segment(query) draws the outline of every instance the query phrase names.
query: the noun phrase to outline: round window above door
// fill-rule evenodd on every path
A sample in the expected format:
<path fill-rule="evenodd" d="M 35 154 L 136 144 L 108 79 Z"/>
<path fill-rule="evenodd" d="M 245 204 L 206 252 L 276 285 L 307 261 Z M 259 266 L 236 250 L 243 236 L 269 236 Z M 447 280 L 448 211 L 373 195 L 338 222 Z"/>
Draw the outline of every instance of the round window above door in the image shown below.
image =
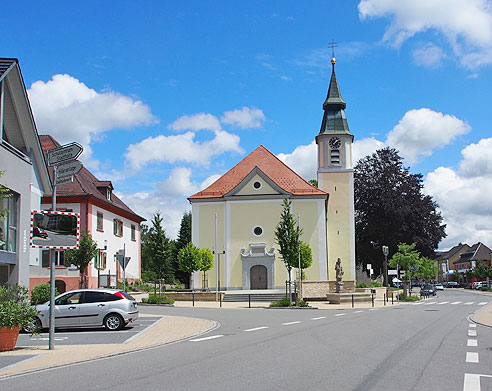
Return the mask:
<path fill-rule="evenodd" d="M 255 226 L 257 227 L 254 227 L 253 231 L 254 235 L 259 236 L 261 236 L 263 233 L 263 228 L 259 226 Z"/>

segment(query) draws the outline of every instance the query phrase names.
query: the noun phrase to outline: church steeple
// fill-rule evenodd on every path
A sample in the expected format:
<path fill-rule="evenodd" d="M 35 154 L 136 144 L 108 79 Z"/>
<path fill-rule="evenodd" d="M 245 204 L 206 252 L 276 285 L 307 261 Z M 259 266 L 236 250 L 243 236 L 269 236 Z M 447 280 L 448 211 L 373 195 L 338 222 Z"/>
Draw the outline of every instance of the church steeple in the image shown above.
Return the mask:
<path fill-rule="evenodd" d="M 336 61 L 333 57 L 331 61 L 332 65 L 332 73 L 327 96 L 323 106 L 324 113 L 320 131 L 320 135 L 324 134 L 335 135 L 335 134 L 342 135 L 344 134 L 351 135 L 348 125 L 344 110 L 346 108 L 346 104 L 341 95 L 335 72 L 335 65 Z"/>

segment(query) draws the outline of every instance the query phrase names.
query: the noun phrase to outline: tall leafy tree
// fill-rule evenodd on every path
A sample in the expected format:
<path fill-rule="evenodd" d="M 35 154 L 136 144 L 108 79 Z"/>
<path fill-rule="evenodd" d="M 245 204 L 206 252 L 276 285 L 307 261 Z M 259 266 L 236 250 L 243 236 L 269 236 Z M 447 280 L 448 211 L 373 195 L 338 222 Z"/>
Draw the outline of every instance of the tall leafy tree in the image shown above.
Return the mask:
<path fill-rule="evenodd" d="M 80 288 L 87 288 L 87 280 L 86 271 L 89 264 L 97 255 L 98 251 L 97 243 L 94 241 L 89 233 L 85 231 L 81 231 L 81 234 L 79 244 L 79 248 L 75 249 L 71 249 L 65 250 L 65 262 L 72 265 L 76 266 L 80 273 Z"/>
<path fill-rule="evenodd" d="M 169 238 L 166 235 L 162 225 L 163 218 L 161 216 L 159 211 L 153 214 L 152 225 L 147 235 L 148 247 L 146 250 L 152 269 L 156 274 L 158 279 L 163 279 L 168 283 L 174 283 L 174 271 L 171 263 L 170 244 Z"/>
<path fill-rule="evenodd" d="M 204 282 L 206 279 L 206 274 L 213 266 L 213 261 L 214 259 L 213 254 L 211 250 L 207 248 L 203 248 L 205 249 L 200 249 L 200 265 L 199 270 L 203 272 L 203 276 Z"/>
<path fill-rule="evenodd" d="M 280 220 L 275 229 L 275 237 L 276 241 L 279 246 L 279 251 L 281 255 L 288 272 L 289 282 L 289 287 L 291 280 L 291 271 L 293 267 L 297 267 L 300 248 L 300 236 L 302 233 L 302 229 L 297 224 L 291 212 L 291 206 L 292 202 L 286 198 L 284 198 L 282 204 L 282 211 L 280 216 Z"/>
<path fill-rule="evenodd" d="M 389 262 L 390 267 L 394 268 L 398 267 L 400 271 L 404 269 L 405 273 L 404 279 L 407 280 L 413 277 L 412 272 L 417 268 L 419 264 L 420 256 L 419 252 L 415 248 L 416 246 L 414 242 L 410 245 L 405 243 L 398 244 L 398 251 L 395 253 L 393 255 Z"/>
<path fill-rule="evenodd" d="M 192 229 L 192 216 L 191 212 L 185 212 L 182 217 L 179 231 L 177 240 L 173 244 L 173 250 L 172 248 L 173 258 L 172 256 L 173 267 L 175 271 L 175 278 L 179 280 L 182 283 L 188 283 L 190 277 L 188 273 L 183 271 L 179 268 L 178 255 L 179 251 L 187 245 L 192 239 L 191 235 Z"/>
<path fill-rule="evenodd" d="M 200 270 L 202 259 L 202 255 L 200 249 L 189 242 L 186 246 L 181 249 L 178 254 L 178 260 L 180 269 L 186 273 L 190 274 L 196 271 Z"/>
<path fill-rule="evenodd" d="M 362 159 L 356 164 L 354 172 L 355 208 L 356 252 L 357 263 L 364 266 L 370 263 L 375 270 L 383 270 L 384 255 L 381 250 L 381 246 L 385 245 L 389 246 L 390 256 L 395 252 L 399 243 L 415 243 L 417 250 L 425 257 L 432 257 L 440 241 L 446 236 L 441 214 L 438 210 L 438 204 L 429 196 L 423 194 L 422 174 L 411 174 L 408 168 L 403 166 L 402 159 L 396 150 L 391 148 L 385 148 L 377 151 L 373 154 Z"/>

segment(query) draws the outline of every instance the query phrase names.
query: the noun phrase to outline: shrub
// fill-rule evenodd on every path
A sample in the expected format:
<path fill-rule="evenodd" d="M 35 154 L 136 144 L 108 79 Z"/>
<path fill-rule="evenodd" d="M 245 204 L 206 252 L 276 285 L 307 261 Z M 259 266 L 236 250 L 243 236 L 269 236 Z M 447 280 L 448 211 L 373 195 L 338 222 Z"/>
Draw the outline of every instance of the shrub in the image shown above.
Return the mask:
<path fill-rule="evenodd" d="M 141 274 L 142 281 L 147 282 L 153 282 L 157 279 L 157 275 L 154 271 L 148 270 L 144 270 L 146 271 L 142 271 Z"/>
<path fill-rule="evenodd" d="M 482 289 L 484 291 L 490 291 L 491 290 L 490 287 L 486 286 L 483 286 Z"/>
<path fill-rule="evenodd" d="M 378 281 L 372 281 L 371 283 L 371 287 L 375 288 L 376 287 L 382 287 L 382 283 Z"/>
<path fill-rule="evenodd" d="M 141 300 L 145 303 L 150 304 L 173 304 L 174 300 L 165 295 L 151 294 L 150 294 L 148 298 L 149 299 L 145 299 Z"/>
<path fill-rule="evenodd" d="M 417 296 L 409 296 L 404 290 L 399 296 L 399 300 L 402 301 L 406 301 L 411 302 L 418 301 L 422 300 Z"/>
<path fill-rule="evenodd" d="M 271 307 L 289 307 L 294 306 L 297 304 L 298 307 L 308 307 L 308 305 L 304 300 L 300 300 L 298 297 L 296 303 L 291 303 L 289 299 L 287 298 L 283 298 L 283 299 L 271 303 L 270 306 Z"/>
<path fill-rule="evenodd" d="M 50 299 L 50 284 L 48 283 L 43 283 L 45 284 L 36 285 L 31 292 L 31 304 L 35 306 L 36 305 L 42 304 L 48 302 Z M 58 291 L 55 286 L 55 296 L 59 295 Z"/>
<path fill-rule="evenodd" d="M 19 327 L 23 327 L 28 328 L 35 332 L 34 321 L 38 311 L 33 307 L 30 304 L 29 296 L 27 288 L 17 285 L 7 286 L 9 285 L 4 285 L 0 287 L 0 328 L 4 327 L 8 328 Z"/>
<path fill-rule="evenodd" d="M 359 283 L 356 286 L 356 288 L 367 288 L 370 286 L 367 283 L 363 282 Z"/>

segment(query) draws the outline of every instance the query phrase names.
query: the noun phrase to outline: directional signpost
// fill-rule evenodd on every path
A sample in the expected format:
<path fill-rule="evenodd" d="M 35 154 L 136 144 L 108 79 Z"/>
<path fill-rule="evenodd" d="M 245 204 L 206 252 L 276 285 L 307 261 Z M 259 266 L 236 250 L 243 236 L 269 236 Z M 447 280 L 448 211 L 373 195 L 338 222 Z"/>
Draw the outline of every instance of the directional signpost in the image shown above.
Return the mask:
<path fill-rule="evenodd" d="M 82 167 L 81 163 L 75 160 L 83 152 L 83 147 L 77 143 L 73 142 L 47 151 L 48 161 L 48 165 L 53 167 L 53 177 L 52 212 L 56 213 L 56 186 L 65 183 L 73 182 L 73 175 L 80 171 Z M 55 297 L 55 275 L 56 251 L 50 249 L 50 304 L 51 302 L 49 315 L 50 319 L 49 326 L 49 349 L 53 351 L 54 347 L 55 315 L 54 301 Z"/>

